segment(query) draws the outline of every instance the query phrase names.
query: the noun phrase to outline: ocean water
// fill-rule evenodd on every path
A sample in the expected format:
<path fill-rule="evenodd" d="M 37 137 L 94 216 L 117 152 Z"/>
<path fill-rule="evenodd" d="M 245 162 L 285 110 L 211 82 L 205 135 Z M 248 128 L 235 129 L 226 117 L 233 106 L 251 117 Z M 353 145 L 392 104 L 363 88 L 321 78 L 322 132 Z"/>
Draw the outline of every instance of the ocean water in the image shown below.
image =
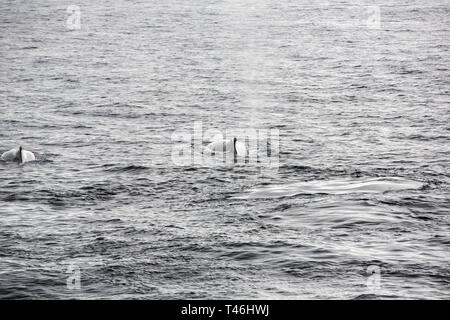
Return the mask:
<path fill-rule="evenodd" d="M 0 299 L 267 299 L 450 299 L 449 244 L 450 67 L 450 5 L 447 0 L 417 1 L 300 1 L 236 0 L 100 1 L 3 1 L 0 5 L 0 153 L 20 145 L 36 154 L 37 161 L 20 165 L 0 160 Z M 275 166 L 264 171 L 264 161 L 214 164 L 194 163 L 178 164 L 173 157 L 175 131 L 193 132 L 197 123 L 205 130 L 239 128 L 277 130 Z"/>

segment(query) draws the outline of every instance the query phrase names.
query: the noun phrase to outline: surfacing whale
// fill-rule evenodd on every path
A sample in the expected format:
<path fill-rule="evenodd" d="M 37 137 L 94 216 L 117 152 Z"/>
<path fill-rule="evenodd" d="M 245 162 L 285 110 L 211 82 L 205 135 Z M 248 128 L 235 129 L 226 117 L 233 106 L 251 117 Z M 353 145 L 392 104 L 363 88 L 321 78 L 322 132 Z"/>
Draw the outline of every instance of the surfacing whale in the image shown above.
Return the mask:
<path fill-rule="evenodd" d="M 245 156 L 247 150 L 245 144 L 238 141 L 236 137 L 231 138 L 233 139 L 225 140 L 220 140 L 214 141 L 208 145 L 208 148 L 211 153 L 221 152 L 234 154 L 236 156 Z"/>
<path fill-rule="evenodd" d="M 3 153 L 1 157 L 2 160 L 7 161 L 12 161 L 17 162 L 20 164 L 27 163 L 25 162 L 35 161 L 36 159 L 35 155 L 31 152 L 23 149 L 22 146 L 17 147 L 19 148 L 15 148 Z"/>

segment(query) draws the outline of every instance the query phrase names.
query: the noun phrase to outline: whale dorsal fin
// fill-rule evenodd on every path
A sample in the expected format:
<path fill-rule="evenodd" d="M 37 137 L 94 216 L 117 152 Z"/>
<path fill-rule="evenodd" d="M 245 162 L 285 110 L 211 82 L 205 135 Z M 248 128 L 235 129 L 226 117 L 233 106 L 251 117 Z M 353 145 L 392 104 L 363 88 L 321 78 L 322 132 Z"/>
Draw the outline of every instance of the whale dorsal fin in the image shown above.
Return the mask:
<path fill-rule="evenodd" d="M 21 163 L 23 162 L 22 153 L 22 146 L 19 146 L 18 155 L 17 154 L 18 162 Z"/>

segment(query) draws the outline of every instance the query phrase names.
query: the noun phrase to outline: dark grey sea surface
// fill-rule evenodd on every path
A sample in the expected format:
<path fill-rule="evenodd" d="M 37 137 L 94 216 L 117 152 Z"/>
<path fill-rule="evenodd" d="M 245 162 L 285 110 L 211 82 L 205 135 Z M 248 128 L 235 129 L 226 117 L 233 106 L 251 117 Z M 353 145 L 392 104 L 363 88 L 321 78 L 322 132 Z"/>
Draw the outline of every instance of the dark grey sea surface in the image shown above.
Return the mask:
<path fill-rule="evenodd" d="M 449 171 L 450 141 L 450 5 L 449 1 L 321 1 L 267 0 L 69 1 L 0 1 L 0 153 L 20 145 L 36 154 L 37 161 L 21 164 L 0 161 L 0 299 L 94 299 L 198 299 L 202 298 L 345 299 L 446 299 L 450 298 L 449 243 L 450 176 Z M 259 164 L 180 165 L 173 162 L 173 133 L 177 130 L 193 130 L 196 122 L 206 129 L 248 128 L 277 129 L 279 134 L 278 168 L 264 171 Z M 70 24 L 73 5 L 80 10 L 80 29 Z"/>

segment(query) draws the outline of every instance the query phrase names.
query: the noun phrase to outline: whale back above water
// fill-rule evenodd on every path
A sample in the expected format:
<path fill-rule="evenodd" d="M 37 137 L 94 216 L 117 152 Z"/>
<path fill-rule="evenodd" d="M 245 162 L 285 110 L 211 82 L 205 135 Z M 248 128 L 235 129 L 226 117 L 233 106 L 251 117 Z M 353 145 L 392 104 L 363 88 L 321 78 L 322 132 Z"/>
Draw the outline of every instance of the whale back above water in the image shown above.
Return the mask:
<path fill-rule="evenodd" d="M 236 137 L 232 138 L 234 139 L 222 140 L 218 140 L 214 141 L 208 145 L 209 150 L 213 153 L 218 152 L 228 153 L 232 153 L 241 156 L 245 156 L 247 150 L 245 144 L 239 141 L 238 141 Z"/>
<path fill-rule="evenodd" d="M 36 159 L 35 155 L 32 152 L 25 150 L 20 146 L 18 148 L 14 148 L 10 150 L 5 152 L 1 155 L 1 159 L 5 161 L 12 161 L 17 162 L 21 164 L 32 161 L 35 161 Z"/>

